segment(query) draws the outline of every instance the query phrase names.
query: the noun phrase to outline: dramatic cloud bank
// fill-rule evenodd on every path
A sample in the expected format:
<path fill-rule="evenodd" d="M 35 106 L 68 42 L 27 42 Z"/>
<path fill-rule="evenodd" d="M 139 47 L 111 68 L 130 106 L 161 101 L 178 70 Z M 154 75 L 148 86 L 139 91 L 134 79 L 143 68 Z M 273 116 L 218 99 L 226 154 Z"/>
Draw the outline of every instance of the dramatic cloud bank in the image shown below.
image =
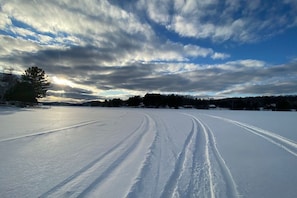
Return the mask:
<path fill-rule="evenodd" d="M 211 0 L 203 1 L 135 0 L 127 2 L 114 0 L 106 1 L 91 0 L 87 1 L 57 0 L 48 1 L 44 0 L 38 1 L 5 0 L 0 2 L 0 72 L 12 67 L 15 73 L 20 73 L 26 68 L 33 65 L 41 67 L 45 70 L 53 84 L 49 93 L 48 100 L 68 100 L 72 101 L 102 99 L 110 97 L 123 97 L 150 92 L 176 93 L 198 95 L 205 95 L 213 97 L 248 95 L 296 94 L 297 80 L 296 47 L 289 47 L 295 53 L 286 55 L 279 51 L 270 52 L 271 57 L 277 56 L 287 60 L 280 62 L 270 61 L 270 56 L 260 59 L 252 56 L 250 51 L 245 50 L 245 46 L 251 46 L 257 50 L 257 45 L 279 36 L 287 36 L 286 33 L 297 28 L 297 4 L 295 0 L 277 1 L 251 0 L 253 1 Z M 297 42 L 292 35 L 292 43 Z M 261 55 L 263 49 L 258 48 Z"/>

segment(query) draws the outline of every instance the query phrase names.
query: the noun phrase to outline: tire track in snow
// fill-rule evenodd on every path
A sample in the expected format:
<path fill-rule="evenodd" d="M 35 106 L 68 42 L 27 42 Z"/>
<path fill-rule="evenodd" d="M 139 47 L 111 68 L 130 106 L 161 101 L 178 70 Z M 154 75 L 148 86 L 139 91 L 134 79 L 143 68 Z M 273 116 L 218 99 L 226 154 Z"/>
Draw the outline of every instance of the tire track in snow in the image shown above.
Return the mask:
<path fill-rule="evenodd" d="M 206 197 L 215 198 L 215 192 L 213 178 L 212 166 L 210 158 L 210 149 L 209 136 L 205 127 L 199 119 L 192 115 L 184 113 L 186 114 L 183 114 L 192 118 L 194 130 L 198 131 L 197 132 L 197 139 L 194 152 L 194 159 L 192 169 L 192 175 L 190 183 L 187 194 L 188 197 Z"/>
<path fill-rule="evenodd" d="M 174 169 L 165 186 L 161 195 L 161 197 L 179 197 L 180 193 L 184 193 L 186 192 L 179 192 L 179 188 L 180 188 L 179 184 L 181 181 L 182 183 L 181 178 L 186 171 L 187 171 L 191 169 L 187 166 L 191 166 L 192 162 L 189 156 L 193 155 L 192 152 L 191 148 L 196 141 L 197 135 L 197 128 L 193 122 L 193 124 L 192 128 L 185 141 L 181 152 L 179 154 L 175 164 Z M 189 180 L 187 185 L 189 185 L 190 181 Z"/>
<path fill-rule="evenodd" d="M 209 184 L 210 197 L 213 198 L 215 197 L 215 192 L 213 179 L 212 166 L 210 162 L 210 153 L 209 149 L 210 145 L 209 135 L 208 132 L 203 124 L 199 119 L 195 118 L 194 118 L 200 125 L 204 134 L 205 138 L 205 150 L 206 164 L 208 171 L 207 170 L 208 174 Z"/>
<path fill-rule="evenodd" d="M 191 197 L 190 192 L 193 188 L 192 178 L 196 161 L 195 160 L 195 152 L 197 148 L 198 138 L 198 127 L 197 123 L 193 118 L 192 121 L 192 127 L 191 131 L 194 131 L 195 135 L 191 140 L 191 141 L 188 146 L 187 152 L 185 154 L 185 160 L 184 160 L 182 169 L 180 173 L 176 184 L 173 192 L 172 197 Z"/>
<path fill-rule="evenodd" d="M 191 182 L 190 188 L 192 188 L 188 193 L 189 197 L 191 191 L 199 192 L 197 196 L 201 197 L 201 196 L 214 198 L 215 197 L 239 197 L 239 192 L 237 191 L 236 184 L 232 176 L 231 172 L 222 156 L 221 155 L 216 145 L 216 141 L 212 131 L 208 126 L 195 116 L 188 114 L 184 114 L 193 118 L 196 123 L 201 128 L 204 137 L 204 154 L 201 154 L 202 151 L 195 151 L 199 155 L 195 157 L 196 163 L 196 168 L 193 169 L 194 173 L 196 173 L 192 175 L 198 175 L 198 178 L 192 178 L 199 181 Z M 204 159 L 199 159 L 204 155 Z M 197 184 L 202 186 L 192 186 Z M 199 140 L 201 144 L 202 140 Z"/>
<path fill-rule="evenodd" d="M 42 135 L 46 135 L 48 134 L 60 132 L 71 129 L 78 128 L 85 126 L 94 124 L 100 122 L 98 121 L 87 121 L 83 122 L 76 124 L 65 127 L 59 128 L 57 129 L 53 129 L 40 132 L 28 134 L 21 136 L 20 136 L 9 138 L 4 139 L 0 140 L 0 143 L 4 142 L 13 141 L 15 140 L 27 138 L 40 136 Z"/>
<path fill-rule="evenodd" d="M 140 128 L 140 132 L 142 132 L 124 152 L 111 164 L 110 164 L 108 169 L 106 170 L 82 192 L 80 193 L 78 197 L 98 197 L 99 195 L 103 197 L 111 197 L 109 196 L 117 197 L 121 196 L 130 189 L 133 182 L 137 176 L 135 169 L 139 169 L 139 168 L 143 162 L 145 154 L 149 148 L 156 135 L 155 130 L 156 130 L 154 121 L 149 115 L 145 114 L 146 123 Z M 120 194 L 116 195 L 111 192 L 116 185 Z M 124 171 L 126 176 L 123 180 L 119 180 L 118 175 L 123 173 Z"/>
<path fill-rule="evenodd" d="M 126 196 L 124 196 L 128 198 L 147 197 L 155 197 L 157 196 L 151 194 L 152 192 L 143 192 L 144 190 L 148 190 L 148 188 L 154 188 L 154 192 L 155 194 L 156 192 L 156 185 L 158 185 L 159 175 L 160 169 L 161 151 L 159 150 L 156 151 L 158 142 L 159 142 L 160 138 L 159 131 L 157 130 L 153 141 L 149 148 L 145 158 L 134 182 L 130 188 Z M 157 170 L 152 170 L 154 165 L 152 161 L 155 159 L 153 159 L 154 155 L 157 155 L 159 160 L 158 161 Z M 147 182 L 151 182 L 150 178 L 148 179 L 146 178 L 151 176 L 155 177 L 154 178 L 154 183 L 147 184 Z M 144 197 L 143 194 L 147 194 Z"/>
<path fill-rule="evenodd" d="M 146 114 L 140 125 L 132 132 L 122 140 L 100 156 L 100 157 L 91 162 L 81 169 L 52 188 L 48 191 L 41 195 L 40 197 L 81 197 L 85 196 L 89 193 L 102 182 L 125 160 L 138 145 L 140 141 L 143 137 L 146 132 L 150 122 L 149 118 Z M 102 170 L 100 174 L 100 170 Z M 111 164 L 108 163 L 111 162 Z"/>
<path fill-rule="evenodd" d="M 222 120 L 233 124 L 238 126 L 255 135 L 259 136 L 264 139 L 273 144 L 279 147 L 296 157 L 297 157 L 297 143 L 294 141 L 289 139 L 282 136 L 266 130 L 244 123 L 229 119 L 217 116 L 208 115 L 208 116 Z"/>
<path fill-rule="evenodd" d="M 172 130 L 170 130 L 165 121 L 157 114 L 153 115 L 153 119 L 156 124 L 156 135 L 149 148 L 144 161 L 136 179 L 125 197 L 131 198 L 146 197 L 160 197 L 160 193 L 164 188 L 166 180 L 166 177 L 164 178 L 165 173 L 171 167 L 168 167 L 167 163 L 171 163 L 171 159 L 176 159 L 178 155 L 173 148 L 176 148 L 177 146 L 170 135 L 172 135 Z"/>
<path fill-rule="evenodd" d="M 213 133 L 212 131 L 206 123 L 203 128 L 204 128 L 208 134 L 209 138 L 209 142 L 210 148 L 218 164 L 220 169 L 220 173 L 222 174 L 224 181 L 226 185 L 226 192 L 223 193 L 227 196 L 225 197 L 238 197 L 239 195 L 239 193 L 237 189 L 237 186 L 229 168 L 228 167 L 225 161 L 219 151 L 216 145 L 217 144 Z M 200 123 L 202 124 L 201 120 Z"/>

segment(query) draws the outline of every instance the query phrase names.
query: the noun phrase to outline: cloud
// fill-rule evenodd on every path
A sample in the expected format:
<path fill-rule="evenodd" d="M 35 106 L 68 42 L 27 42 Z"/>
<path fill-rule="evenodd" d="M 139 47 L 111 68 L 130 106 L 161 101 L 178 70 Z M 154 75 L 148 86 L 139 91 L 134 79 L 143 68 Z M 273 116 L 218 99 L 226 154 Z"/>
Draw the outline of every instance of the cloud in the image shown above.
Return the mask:
<path fill-rule="evenodd" d="M 107 1 L 88 1 L 88 3 L 77 1 L 73 1 L 70 3 L 66 1 L 40 1 L 37 3 L 33 1 L 28 2 L 18 1 L 8 1 L 2 6 L 2 10 L 10 19 L 10 23 L 6 21 L 6 31 L 16 32 L 15 29 L 19 28 L 18 26 L 25 27 L 33 32 L 43 36 L 49 36 L 56 42 L 61 45 L 85 45 L 91 43 L 96 46 L 101 46 L 112 45 L 109 41 L 105 39 L 106 35 L 112 35 L 120 33 L 125 33 L 129 35 L 140 36 L 147 40 L 153 33 L 148 25 L 140 23 L 134 16 L 115 6 L 110 5 Z M 40 10 L 44 10 L 41 13 Z"/>
<path fill-rule="evenodd" d="M 287 95 L 293 93 L 297 94 L 295 93 L 297 92 L 291 92 L 296 88 L 297 82 L 297 81 L 291 81 L 287 82 L 285 81 L 279 82 L 275 81 L 277 82 L 273 82 L 265 84 L 249 84 L 243 87 L 237 87 L 237 89 L 232 90 L 233 93 L 245 94 L 250 95 L 261 95 L 259 96 L 266 95 Z M 225 94 L 229 94 L 231 91 L 231 90 L 227 92 L 225 92 Z"/>
<path fill-rule="evenodd" d="M 295 93 L 296 81 L 292 80 L 297 73 L 296 64 L 276 65 L 268 65 L 260 61 L 254 60 L 241 60 L 239 61 L 233 61 L 222 64 L 214 65 L 189 65 L 188 70 L 186 64 L 181 64 L 161 65 L 157 64 L 143 65 L 132 65 L 128 67 L 109 68 L 108 75 L 99 72 L 90 76 L 86 81 L 81 83 L 87 84 L 90 82 L 95 82 L 96 87 L 105 90 L 117 89 L 124 90 L 138 90 L 144 92 L 150 91 L 167 92 L 190 92 L 195 93 L 210 92 L 216 94 L 251 94 L 254 89 L 254 94 L 261 94 L 261 86 L 262 88 L 262 94 Z M 254 67 L 250 64 L 254 62 Z"/>
<path fill-rule="evenodd" d="M 297 16 L 295 14 L 297 10 L 296 2 L 292 0 L 285 1 L 277 0 L 272 2 L 263 0 L 241 1 L 231 1 L 233 0 L 222 1 L 216 0 L 200 1 L 191 0 L 187 1 L 177 0 L 172 3 L 165 1 L 163 4 L 158 1 L 145 1 L 140 9 L 140 10 L 144 10 L 148 7 L 147 15 L 149 19 L 181 35 L 181 36 L 198 38 L 202 39 L 207 38 L 217 42 L 223 42 L 229 40 L 240 42 L 249 42 L 275 35 L 291 27 L 296 27 Z"/>
<path fill-rule="evenodd" d="M 143 23 L 143 19 L 137 13 L 133 13 L 120 8 L 116 5 L 110 4 L 106 1 L 89 1 L 87 4 L 79 1 L 73 1 L 70 3 L 66 1 L 40 1 L 36 4 L 34 1 L 26 2 L 14 0 L 4 3 L 1 8 L 3 12 L 3 18 L 8 18 L 5 23 L 4 33 L 7 35 L 3 37 L 7 42 L 6 54 L 10 55 L 13 53 L 20 55 L 19 60 L 10 60 L 7 64 L 25 60 L 25 64 L 41 64 L 38 62 L 52 62 L 58 58 L 62 61 L 64 65 L 76 64 L 90 64 L 84 62 L 97 62 L 97 65 L 124 65 L 131 62 L 172 61 L 187 61 L 192 58 L 201 57 L 211 57 L 215 59 L 221 54 L 220 58 L 229 57 L 222 53 L 216 52 L 212 49 L 195 45 L 185 45 L 181 43 L 160 39 L 156 33 L 149 24 Z M 23 49 L 19 48 L 12 43 L 22 42 L 21 46 L 26 48 Z M 79 57 L 84 61 L 78 61 Z M 70 58 L 74 59 L 71 63 Z"/>
<path fill-rule="evenodd" d="M 287 78 L 293 78 L 297 73 L 296 64 L 292 64 L 275 66 L 267 66 L 259 67 L 260 61 L 253 61 L 257 64 L 253 67 L 251 65 L 252 60 L 243 60 L 236 62 L 227 62 L 221 65 L 212 65 L 212 67 L 203 66 L 197 66 L 196 70 L 189 71 L 178 73 L 173 73 L 165 75 L 157 74 L 154 76 L 143 76 L 140 78 L 134 79 L 125 84 L 118 84 L 120 88 L 133 89 L 138 88 L 136 89 L 155 91 L 153 90 L 168 92 L 192 92 L 196 93 L 203 92 L 207 92 L 218 93 L 224 90 L 230 94 L 243 93 L 248 93 L 252 86 L 257 87 L 263 86 L 263 93 L 267 93 L 274 94 L 280 91 L 278 86 L 275 86 L 274 91 L 269 90 L 265 91 L 264 89 L 271 83 L 271 78 L 273 78 L 273 83 L 276 85 L 281 85 L 284 87 L 288 85 L 287 89 L 283 89 L 287 93 L 296 92 L 293 85 L 296 85 L 296 81 L 291 81 Z M 234 90 L 234 87 L 241 87 L 241 90 Z M 226 67 L 229 65 L 237 65 L 237 67 Z M 130 79 L 127 75 L 126 79 Z M 282 83 L 287 81 L 289 83 Z"/>
<path fill-rule="evenodd" d="M 216 59 L 225 59 L 230 57 L 230 55 L 228 54 L 215 52 L 214 54 L 213 52 L 213 56 L 212 54 L 211 58 Z"/>
<path fill-rule="evenodd" d="M 146 11 L 146 12 L 149 17 L 150 18 L 154 21 L 161 24 L 166 25 L 170 19 L 171 18 L 170 13 L 170 12 L 172 5 L 172 1 L 168 0 L 159 1 L 157 0 L 141 0 L 137 2 L 137 6 L 139 9 L 148 8 L 144 10 Z"/>
<path fill-rule="evenodd" d="M 67 99 L 72 101 L 87 100 L 95 100 L 101 97 L 98 96 L 91 91 L 89 91 L 84 89 L 76 88 L 72 88 L 68 86 L 63 86 L 51 85 L 51 91 L 50 89 L 47 93 L 49 97 L 64 98 L 69 98 Z"/>

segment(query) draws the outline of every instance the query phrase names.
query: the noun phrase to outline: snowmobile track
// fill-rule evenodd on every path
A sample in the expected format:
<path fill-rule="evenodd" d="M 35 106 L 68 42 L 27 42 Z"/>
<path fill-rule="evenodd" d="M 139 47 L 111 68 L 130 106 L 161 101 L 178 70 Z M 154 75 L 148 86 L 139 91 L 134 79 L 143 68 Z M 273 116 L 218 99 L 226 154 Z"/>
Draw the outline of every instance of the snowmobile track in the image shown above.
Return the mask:
<path fill-rule="evenodd" d="M 150 118 L 146 115 L 145 115 L 140 125 L 132 132 L 122 140 L 115 145 L 110 149 L 101 155 L 96 159 L 81 169 L 52 188 L 48 191 L 41 195 L 40 197 L 59 197 L 63 196 L 72 197 L 83 197 L 87 195 L 92 189 L 96 187 L 114 171 L 133 151 L 139 144 L 145 133 L 148 131 L 147 128 L 150 122 Z M 101 174 L 96 176 L 96 171 L 99 169 L 104 169 Z M 111 164 L 106 164 L 106 160 L 111 162 Z M 79 185 L 83 183 L 86 185 Z"/>
<path fill-rule="evenodd" d="M 5 142 L 12 141 L 25 138 L 35 137 L 43 135 L 45 135 L 53 133 L 62 132 L 66 130 L 77 128 L 83 127 L 89 125 L 95 124 L 99 122 L 100 121 L 87 121 L 83 122 L 76 124 L 65 127 L 60 128 L 56 129 L 48 130 L 40 132 L 29 134 L 21 136 L 19 136 L 11 138 L 4 139 L 0 140 L 0 143 Z"/>
<path fill-rule="evenodd" d="M 238 197 L 239 194 L 235 180 L 234 180 L 230 170 L 222 156 L 219 151 L 216 145 L 217 144 L 213 133 L 209 126 L 207 125 L 195 115 L 185 114 L 193 119 L 198 129 L 198 133 L 197 142 L 195 148 L 200 149 L 195 151 L 195 158 L 194 156 L 195 163 L 193 167 L 193 175 L 197 175 L 197 178 L 193 178 L 190 186 L 191 190 L 188 191 L 188 196 L 192 196 L 195 195 L 199 197 L 203 196 L 206 197 Z M 199 185 L 204 182 L 204 186 Z"/>
<path fill-rule="evenodd" d="M 212 117 L 231 123 L 240 127 L 251 133 L 260 137 L 277 146 L 291 154 L 297 157 L 297 143 L 294 141 L 274 133 L 257 127 L 255 126 L 244 123 L 229 119 L 221 117 L 216 116 L 212 116 L 208 115 L 208 116 Z"/>

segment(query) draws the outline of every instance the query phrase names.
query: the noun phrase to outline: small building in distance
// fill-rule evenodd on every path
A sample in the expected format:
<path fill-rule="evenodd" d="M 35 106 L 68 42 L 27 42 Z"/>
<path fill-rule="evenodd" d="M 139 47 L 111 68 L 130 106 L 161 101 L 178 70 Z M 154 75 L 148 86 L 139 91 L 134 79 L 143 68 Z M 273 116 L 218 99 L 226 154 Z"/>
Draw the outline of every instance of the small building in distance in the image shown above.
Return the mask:
<path fill-rule="evenodd" d="M 216 107 L 216 105 L 212 104 L 211 103 L 208 107 L 210 108 L 208 109 L 215 109 Z"/>

